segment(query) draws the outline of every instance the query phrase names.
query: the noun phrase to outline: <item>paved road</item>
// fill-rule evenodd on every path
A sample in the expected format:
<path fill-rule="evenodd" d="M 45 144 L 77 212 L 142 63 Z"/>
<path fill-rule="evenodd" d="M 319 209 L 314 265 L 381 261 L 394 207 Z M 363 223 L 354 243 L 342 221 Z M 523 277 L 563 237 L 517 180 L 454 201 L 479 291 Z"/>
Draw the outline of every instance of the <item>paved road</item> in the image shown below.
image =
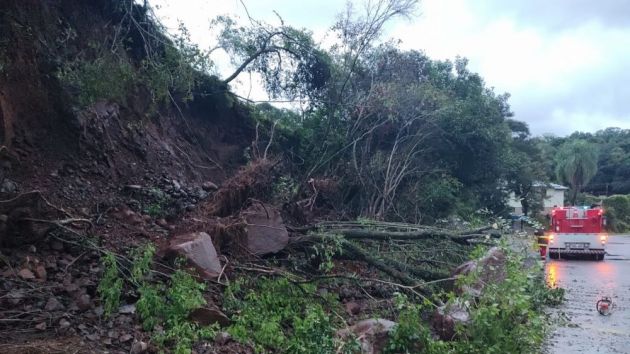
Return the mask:
<path fill-rule="evenodd" d="M 558 308 L 553 310 L 553 317 L 558 318 L 568 318 L 564 323 L 560 323 L 550 336 L 546 348 L 547 353 L 630 353 L 630 235 L 610 237 L 605 261 L 565 260 L 549 261 L 546 265 L 547 282 L 566 288 L 566 301 Z M 611 298 L 615 306 L 610 316 L 600 316 L 596 310 L 596 303 L 603 295 Z"/>

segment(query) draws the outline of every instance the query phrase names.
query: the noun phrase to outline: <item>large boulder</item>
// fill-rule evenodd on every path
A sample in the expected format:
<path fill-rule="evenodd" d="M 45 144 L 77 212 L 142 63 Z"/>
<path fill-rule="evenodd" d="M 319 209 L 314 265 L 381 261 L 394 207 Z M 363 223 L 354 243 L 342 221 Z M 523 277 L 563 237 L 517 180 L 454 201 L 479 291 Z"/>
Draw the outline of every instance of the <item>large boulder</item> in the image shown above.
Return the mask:
<path fill-rule="evenodd" d="M 465 263 L 456 268 L 452 275 L 456 278 L 468 276 L 469 274 L 476 273 L 476 278 L 474 282 L 460 286 L 455 289 L 457 294 L 468 294 L 477 297 L 481 296 L 485 284 L 501 283 L 506 279 L 507 273 L 506 274 L 507 258 L 505 252 L 501 249 L 497 247 L 493 247 L 481 258 L 477 260 L 472 260 Z"/>
<path fill-rule="evenodd" d="M 391 333 L 396 325 L 395 322 L 385 319 L 369 319 L 358 322 L 354 325 L 337 332 L 337 335 L 342 339 L 356 338 L 359 342 L 362 354 L 380 354 L 386 346 Z"/>
<path fill-rule="evenodd" d="M 184 257 L 191 265 L 195 267 L 201 276 L 208 279 L 214 279 L 218 277 L 221 272 L 222 268 L 221 264 L 211 238 L 206 232 L 195 232 L 176 236 L 171 241 L 168 248 L 168 254 L 173 254 Z"/>
<path fill-rule="evenodd" d="M 248 251 L 252 254 L 257 255 L 262 255 L 279 252 L 287 246 L 289 240 L 289 236 L 279 211 L 274 207 L 260 203 L 255 203 L 241 213 L 241 216 L 245 223 L 246 246 Z"/>
<path fill-rule="evenodd" d="M 469 261 L 457 267 L 453 273 L 453 277 L 458 278 L 464 277 L 474 274 L 472 281 L 463 284 L 456 287 L 455 291 L 460 297 L 450 301 L 445 305 L 435 310 L 431 319 L 431 324 L 434 331 L 442 340 L 454 340 L 457 334 L 456 329 L 459 326 L 466 326 L 470 321 L 470 314 L 468 302 L 464 300 L 468 297 L 480 297 L 483 293 L 484 288 L 486 284 L 494 284 L 503 282 L 507 276 L 507 257 L 504 251 L 497 247 L 493 247 L 480 259 Z"/>
<path fill-rule="evenodd" d="M 431 325 L 434 331 L 442 340 L 449 341 L 455 339 L 457 334 L 456 329 L 459 326 L 466 326 L 470 320 L 470 313 L 465 303 L 462 303 L 461 299 L 457 299 L 436 309 L 431 319 Z"/>

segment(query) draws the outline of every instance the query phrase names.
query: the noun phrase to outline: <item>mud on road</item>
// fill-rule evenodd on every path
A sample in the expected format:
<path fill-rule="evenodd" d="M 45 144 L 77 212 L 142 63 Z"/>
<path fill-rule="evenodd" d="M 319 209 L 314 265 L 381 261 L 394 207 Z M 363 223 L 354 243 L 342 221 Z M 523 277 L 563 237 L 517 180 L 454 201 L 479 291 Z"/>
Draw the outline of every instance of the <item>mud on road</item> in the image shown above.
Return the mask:
<path fill-rule="evenodd" d="M 548 283 L 566 289 L 565 302 L 560 306 L 552 310 L 552 316 L 560 321 L 550 335 L 545 347 L 545 352 L 550 354 L 581 353 L 630 353 L 630 235 L 616 235 L 610 237 L 605 261 L 571 260 L 549 260 L 546 265 L 546 274 Z M 596 302 L 604 296 L 610 297 L 614 305 L 610 316 L 601 316 L 596 309 Z"/>

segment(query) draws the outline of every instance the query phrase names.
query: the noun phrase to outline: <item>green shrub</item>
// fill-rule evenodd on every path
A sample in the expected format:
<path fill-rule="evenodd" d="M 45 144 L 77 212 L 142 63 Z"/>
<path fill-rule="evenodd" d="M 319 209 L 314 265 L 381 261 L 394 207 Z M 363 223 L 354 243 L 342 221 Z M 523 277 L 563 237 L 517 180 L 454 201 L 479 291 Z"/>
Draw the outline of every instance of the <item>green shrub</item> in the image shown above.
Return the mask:
<path fill-rule="evenodd" d="M 103 303 L 104 314 L 108 316 L 118 311 L 123 284 L 123 280 L 120 277 L 116 257 L 111 253 L 107 253 L 102 257 L 102 261 L 104 269 L 104 273 L 97 289 L 97 291 Z"/>
<path fill-rule="evenodd" d="M 400 294 L 396 294 L 396 306 L 400 312 L 399 313 L 396 326 L 391 334 L 385 350 L 385 354 L 411 353 L 419 353 L 426 349 L 430 346 L 431 338 L 431 334 L 429 330 L 423 322 L 421 315 L 422 306 L 410 303 L 404 295 Z"/>
<path fill-rule="evenodd" d="M 69 88 L 79 107 L 86 107 L 99 100 L 114 100 L 120 102 L 124 101 L 128 91 L 135 82 L 135 70 L 128 60 L 111 54 L 107 54 L 93 60 L 77 59 L 65 63 L 56 74 L 62 84 Z"/>
<path fill-rule="evenodd" d="M 542 272 L 538 269 L 524 270 L 520 259 L 508 252 L 507 277 L 503 283 L 487 283 L 480 298 L 458 298 L 452 294 L 448 294 L 449 302 L 457 301 L 470 310 L 470 322 L 465 326 L 456 327 L 457 339 L 447 342 L 435 339 L 422 321 L 422 310 L 426 305 L 430 313 L 434 309 L 425 304 L 423 306 L 408 303 L 405 298 L 399 296 L 398 305 L 400 311 L 395 328 L 387 347 L 387 353 L 425 353 L 434 354 L 451 353 L 455 354 L 484 353 L 538 353 L 547 332 L 548 320 L 543 311 L 543 306 L 559 304 L 562 300 L 565 292 L 561 289 L 549 289 L 545 283 Z M 461 283 L 474 282 L 478 275 L 474 273 L 460 280 Z"/>
<path fill-rule="evenodd" d="M 143 327 L 147 331 L 153 332 L 153 338 L 161 346 L 172 345 L 175 353 L 180 354 L 190 353 L 192 345 L 198 340 L 213 338 L 216 333 L 216 327 L 210 326 L 203 327 L 191 322 L 188 318 L 189 312 L 206 304 L 203 294 L 205 285 L 196 281 L 189 273 L 181 269 L 175 271 L 168 282 L 150 282 L 150 272 L 155 249 L 153 245 L 149 244 L 145 247 L 135 249 L 130 252 L 132 263 L 128 278 L 123 278 L 123 274 L 119 270 L 116 258 L 113 254 L 107 253 L 103 258 L 105 271 L 98 288 L 106 315 L 110 315 L 118 310 L 124 280 L 127 280 L 128 286 L 140 296 L 136 304 L 136 309 Z"/>
<path fill-rule="evenodd" d="M 604 199 L 604 203 L 605 214 L 607 218 L 607 230 L 614 232 L 626 232 L 630 230 L 630 196 L 626 195 L 614 195 Z"/>
<path fill-rule="evenodd" d="M 508 251 L 507 276 L 504 282 L 486 284 L 483 294 L 479 299 L 468 298 L 469 303 L 473 304 L 471 311 L 471 321 L 469 325 L 459 329 L 459 336 L 463 339 L 456 343 L 453 349 L 458 353 L 538 353 L 546 333 L 547 321 L 543 311 L 543 306 L 559 301 L 559 295 L 561 291 L 549 289 L 545 283 L 542 273 L 535 267 L 530 270 L 523 269 L 522 260 L 512 253 Z"/>
<path fill-rule="evenodd" d="M 258 352 L 272 351 L 282 353 L 335 353 L 335 343 L 334 339 L 335 329 L 331 319 L 324 309 L 322 302 L 316 295 L 316 287 L 310 284 L 297 285 L 291 283 L 286 279 L 270 279 L 262 278 L 252 288 L 246 291 L 242 289 L 243 283 L 237 282 L 229 286 L 225 293 L 225 305 L 228 310 L 235 313 L 233 319 L 235 323 L 227 330 L 236 340 L 254 346 Z M 325 300 L 330 304 L 334 302 Z"/>

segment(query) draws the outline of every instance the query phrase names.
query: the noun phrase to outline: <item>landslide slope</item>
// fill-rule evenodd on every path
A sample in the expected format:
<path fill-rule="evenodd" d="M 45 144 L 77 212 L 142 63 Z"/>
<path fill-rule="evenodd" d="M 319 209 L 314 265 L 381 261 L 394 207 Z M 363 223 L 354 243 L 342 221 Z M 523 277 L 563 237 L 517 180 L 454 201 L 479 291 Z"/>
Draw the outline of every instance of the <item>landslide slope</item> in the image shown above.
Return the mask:
<path fill-rule="evenodd" d="M 87 241 L 76 236 L 74 242 L 92 242 L 102 249 L 122 250 L 148 241 L 164 242 L 177 223 L 198 204 L 211 197 L 214 190 L 240 166 L 246 162 L 245 150 L 254 138 L 254 127 L 246 107 L 241 105 L 222 82 L 193 68 L 151 17 L 148 9 L 131 1 L 8 0 L 0 2 L 0 270 L 0 352 L 91 352 L 122 348 L 128 353 L 134 329 L 132 317 L 125 315 L 107 323 L 96 321 L 102 312 L 98 304 L 97 285 L 103 270 L 99 252 L 61 240 L 60 234 L 95 237 Z M 95 342 L 87 345 L 84 338 L 93 338 Z"/>

